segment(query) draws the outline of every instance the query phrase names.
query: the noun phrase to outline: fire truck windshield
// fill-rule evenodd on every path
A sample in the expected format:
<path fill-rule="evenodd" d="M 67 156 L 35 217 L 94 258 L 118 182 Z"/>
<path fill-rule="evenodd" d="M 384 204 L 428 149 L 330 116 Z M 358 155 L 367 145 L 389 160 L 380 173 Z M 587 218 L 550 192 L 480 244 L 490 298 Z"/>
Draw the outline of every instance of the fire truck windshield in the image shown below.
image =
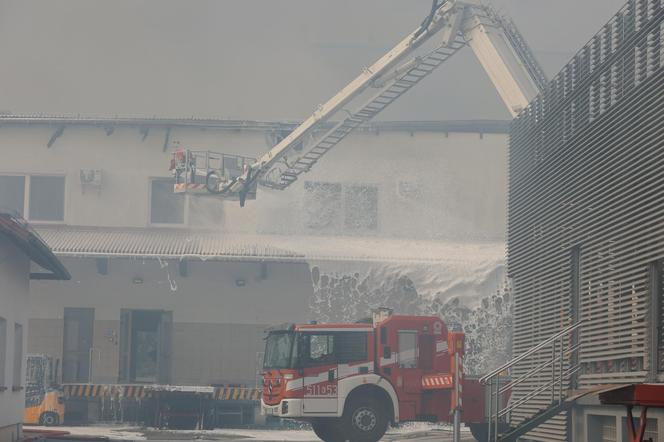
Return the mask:
<path fill-rule="evenodd" d="M 264 360 L 264 369 L 281 369 L 294 368 L 295 356 L 298 352 L 294 349 L 296 340 L 295 333 L 291 332 L 279 331 L 281 332 L 271 332 L 266 339 L 266 346 Z"/>

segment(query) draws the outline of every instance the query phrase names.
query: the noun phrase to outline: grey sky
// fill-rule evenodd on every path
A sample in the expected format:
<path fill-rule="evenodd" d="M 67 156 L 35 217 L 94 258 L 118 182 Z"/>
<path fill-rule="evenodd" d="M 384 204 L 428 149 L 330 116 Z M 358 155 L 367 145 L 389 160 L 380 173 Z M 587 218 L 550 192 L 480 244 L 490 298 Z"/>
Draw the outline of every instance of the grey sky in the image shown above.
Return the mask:
<path fill-rule="evenodd" d="M 0 109 L 20 113 L 68 113 L 88 115 L 189 116 L 254 119 L 301 119 L 422 21 L 431 3 L 425 0 L 0 0 Z M 494 5 L 512 15 L 550 75 L 554 73 L 623 5 L 623 0 L 494 0 Z M 429 120 L 509 117 L 484 73 L 469 50 L 464 51 L 383 115 L 382 119 Z"/>

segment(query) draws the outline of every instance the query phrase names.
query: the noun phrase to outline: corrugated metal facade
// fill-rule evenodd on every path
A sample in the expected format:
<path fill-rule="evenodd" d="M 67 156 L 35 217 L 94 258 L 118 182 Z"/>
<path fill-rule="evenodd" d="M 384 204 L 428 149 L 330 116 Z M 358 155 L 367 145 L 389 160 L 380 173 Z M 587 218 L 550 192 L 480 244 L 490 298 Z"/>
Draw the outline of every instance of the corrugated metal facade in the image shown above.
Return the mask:
<path fill-rule="evenodd" d="M 508 267 L 515 291 L 514 354 L 518 354 L 535 345 L 578 318 L 585 321 L 579 337 L 581 344 L 579 386 L 640 381 L 646 379 L 650 368 L 649 351 L 650 292 L 656 287 L 651 281 L 653 263 L 664 255 L 664 45 L 664 0 L 631 0 L 561 71 L 513 124 L 510 143 L 509 180 Z M 565 417 L 561 415 L 528 436 L 536 440 L 566 440 Z M 514 397 L 524 397 L 540 380 L 534 379 L 515 388 Z M 551 398 L 542 397 L 530 410 L 513 416 L 518 421 L 547 403 Z M 516 373 L 524 373 L 535 361 L 516 367 Z"/>

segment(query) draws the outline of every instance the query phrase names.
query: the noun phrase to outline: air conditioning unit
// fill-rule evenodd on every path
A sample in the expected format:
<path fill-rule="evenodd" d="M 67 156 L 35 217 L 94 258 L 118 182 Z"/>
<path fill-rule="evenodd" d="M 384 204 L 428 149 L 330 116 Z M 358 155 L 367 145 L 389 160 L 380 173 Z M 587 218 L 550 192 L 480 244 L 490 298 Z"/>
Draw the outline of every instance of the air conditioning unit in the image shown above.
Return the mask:
<path fill-rule="evenodd" d="M 423 199 L 424 192 L 424 188 L 421 182 L 414 180 L 401 180 L 397 182 L 396 194 L 400 199 L 406 201 L 418 201 Z"/>
<path fill-rule="evenodd" d="M 102 169 L 80 169 L 80 180 L 83 192 L 84 192 L 86 188 L 93 188 L 99 190 L 101 189 L 102 181 Z"/>

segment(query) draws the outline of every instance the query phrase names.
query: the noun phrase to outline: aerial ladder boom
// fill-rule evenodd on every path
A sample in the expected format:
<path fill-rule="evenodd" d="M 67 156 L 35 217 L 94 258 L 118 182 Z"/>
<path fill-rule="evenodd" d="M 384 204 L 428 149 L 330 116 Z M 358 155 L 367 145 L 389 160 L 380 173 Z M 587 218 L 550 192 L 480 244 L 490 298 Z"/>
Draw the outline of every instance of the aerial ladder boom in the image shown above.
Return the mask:
<path fill-rule="evenodd" d="M 257 183 L 269 188 L 283 190 L 297 180 L 300 174 L 307 172 L 329 151 L 356 128 L 369 121 L 417 84 L 466 45 L 472 49 L 491 80 L 512 116 L 516 116 L 542 89 L 547 80 L 525 41 L 512 22 L 475 0 L 434 0 L 431 12 L 420 26 L 372 65 L 364 69 L 358 76 L 267 152 L 256 160 L 214 152 L 189 150 L 175 152 L 170 166 L 176 178 L 175 191 L 215 194 L 224 198 L 238 199 L 243 206 L 246 198 L 255 198 Z"/>

